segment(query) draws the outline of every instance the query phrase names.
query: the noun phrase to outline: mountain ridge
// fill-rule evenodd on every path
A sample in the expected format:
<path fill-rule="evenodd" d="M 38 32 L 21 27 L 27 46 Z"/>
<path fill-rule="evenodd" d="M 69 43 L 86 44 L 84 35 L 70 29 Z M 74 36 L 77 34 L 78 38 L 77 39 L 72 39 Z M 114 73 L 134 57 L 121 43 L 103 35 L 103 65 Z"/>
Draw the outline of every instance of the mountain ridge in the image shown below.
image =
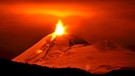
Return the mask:
<path fill-rule="evenodd" d="M 130 66 L 131 67 L 135 67 L 135 63 L 134 58 L 135 53 L 120 47 L 114 42 L 110 40 L 106 39 L 102 39 L 98 41 L 94 44 L 91 44 L 86 41 L 83 39 L 77 36 L 66 34 L 68 35 L 59 36 L 52 40 L 52 34 L 48 34 L 50 35 L 46 36 L 19 56 L 18 56 L 11 60 L 13 61 L 27 63 L 31 64 L 35 64 L 43 66 L 56 67 L 62 67 L 60 68 L 69 67 L 75 67 L 83 69 L 89 71 L 93 73 L 103 73 L 108 72 L 112 70 L 116 70 L 121 68 L 122 67 Z M 103 49 L 99 49 L 99 47 L 104 47 Z M 102 50 L 107 50 L 103 52 L 102 51 Z M 105 66 L 102 66 L 103 65 Z M 109 67 L 106 67 L 107 66 Z"/>

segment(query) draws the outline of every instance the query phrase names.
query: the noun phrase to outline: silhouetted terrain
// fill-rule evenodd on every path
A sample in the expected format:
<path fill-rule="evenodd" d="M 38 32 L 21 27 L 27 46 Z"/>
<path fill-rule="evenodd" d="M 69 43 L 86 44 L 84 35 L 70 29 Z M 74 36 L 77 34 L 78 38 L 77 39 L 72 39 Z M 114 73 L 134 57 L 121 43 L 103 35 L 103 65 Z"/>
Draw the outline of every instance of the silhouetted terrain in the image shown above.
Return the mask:
<path fill-rule="evenodd" d="M 135 76 L 135 70 L 115 70 L 110 72 L 106 74 L 92 74 L 86 71 L 80 69 L 74 68 L 52 68 L 35 65 L 32 65 L 21 63 L 10 61 L 11 60 L 0 59 L 0 76 L 10 76 L 8 75 L 13 76 Z"/>

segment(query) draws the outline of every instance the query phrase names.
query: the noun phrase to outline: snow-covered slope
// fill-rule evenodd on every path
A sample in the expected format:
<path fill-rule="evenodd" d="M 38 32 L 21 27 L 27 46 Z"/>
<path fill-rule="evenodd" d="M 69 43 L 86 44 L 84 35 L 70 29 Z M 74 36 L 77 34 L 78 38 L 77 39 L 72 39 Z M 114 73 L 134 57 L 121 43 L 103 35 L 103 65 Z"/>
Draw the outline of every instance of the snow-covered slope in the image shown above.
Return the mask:
<path fill-rule="evenodd" d="M 48 35 L 42 39 L 30 48 L 29 49 L 25 51 L 21 54 L 13 59 L 13 61 L 22 62 L 30 63 L 34 63 L 41 59 L 48 60 L 48 56 L 50 58 L 56 58 L 67 51 L 68 50 L 75 45 L 76 45 L 80 44 L 84 46 L 90 44 L 81 38 L 77 36 L 69 34 L 66 34 L 61 36 L 57 36 L 55 39 L 51 40 L 53 35 L 54 34 L 50 34 Z"/>
<path fill-rule="evenodd" d="M 112 70 L 116 70 L 125 67 L 135 67 L 135 53 L 131 51 L 120 47 L 113 42 L 109 40 L 106 39 L 100 40 L 96 43 L 91 45 L 81 38 L 77 36 L 71 35 L 66 35 L 60 36 L 55 39 L 51 41 L 52 34 L 51 34 L 40 40 L 40 41 L 20 55 L 13 59 L 13 61 L 22 62 L 31 64 L 35 64 L 43 66 L 58 67 L 74 67 L 83 69 L 91 72 L 92 73 L 104 73 L 108 72 Z M 107 51 L 102 51 L 102 50 L 106 50 Z"/>
<path fill-rule="evenodd" d="M 135 53 L 131 52 L 132 51 L 122 50 L 111 50 L 103 52 L 98 50 L 95 48 L 91 46 L 84 46 L 86 47 L 73 48 L 71 49 L 60 57 L 55 60 L 46 62 L 43 62 L 43 61 L 36 63 L 40 65 L 45 65 L 53 67 L 75 67 L 87 70 L 93 73 L 105 73 L 112 70 L 116 70 L 121 68 L 122 67 L 135 67 L 135 59 L 134 61 L 135 57 Z"/>

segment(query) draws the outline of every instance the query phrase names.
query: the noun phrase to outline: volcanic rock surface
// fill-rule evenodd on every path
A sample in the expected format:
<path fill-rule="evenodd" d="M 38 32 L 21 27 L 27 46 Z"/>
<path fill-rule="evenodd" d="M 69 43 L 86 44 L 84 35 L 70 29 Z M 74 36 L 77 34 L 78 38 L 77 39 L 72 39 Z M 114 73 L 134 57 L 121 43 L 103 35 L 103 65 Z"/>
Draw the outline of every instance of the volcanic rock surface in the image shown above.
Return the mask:
<path fill-rule="evenodd" d="M 124 67 L 129 68 L 135 68 L 135 52 L 125 49 L 121 47 L 111 40 L 105 39 L 100 40 L 93 44 L 88 43 L 88 42 L 81 38 L 77 36 L 69 34 L 66 34 L 61 36 L 57 36 L 55 39 L 51 40 L 52 38 L 52 34 L 49 34 L 49 35 L 45 37 L 38 42 L 30 48 L 18 56 L 13 59 L 13 61 L 27 63 L 31 64 L 35 64 L 43 66 L 55 67 L 59 68 L 66 67 L 80 68 L 91 72 L 92 73 L 106 73 L 112 70 L 115 70 L 120 69 Z M 105 51 L 102 51 L 103 50 Z"/>

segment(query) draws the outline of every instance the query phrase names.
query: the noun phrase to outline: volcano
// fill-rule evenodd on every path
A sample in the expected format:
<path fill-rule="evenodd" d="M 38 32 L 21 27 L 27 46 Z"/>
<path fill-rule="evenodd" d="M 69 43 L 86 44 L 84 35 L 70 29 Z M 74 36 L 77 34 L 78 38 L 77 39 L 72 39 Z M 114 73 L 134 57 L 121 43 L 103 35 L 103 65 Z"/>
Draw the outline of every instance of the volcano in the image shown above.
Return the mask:
<path fill-rule="evenodd" d="M 91 44 L 86 41 L 82 38 L 78 36 L 70 34 L 65 34 L 61 36 L 57 36 L 54 40 L 51 40 L 53 35 L 51 34 L 50 34 L 46 36 L 34 45 L 32 47 L 25 51 L 21 54 L 13 59 L 11 60 L 13 61 L 26 63 L 31 64 L 35 64 L 43 66 L 55 67 L 59 68 L 64 67 L 71 67 L 80 68 L 89 71 L 93 73 L 104 73 L 114 70 L 120 69 L 124 67 L 135 67 L 135 62 L 134 57 L 135 59 L 135 53 L 131 51 L 127 50 L 116 45 L 117 44 L 107 39 L 102 39 L 93 44 Z M 102 52 L 103 49 L 107 50 L 104 52 Z M 101 47 L 105 47 L 101 49 L 100 49 Z M 105 49 L 106 48 L 108 49 Z"/>
<path fill-rule="evenodd" d="M 42 60 L 46 62 L 47 61 L 53 60 L 57 58 L 61 55 L 68 51 L 70 49 L 74 47 L 79 45 L 80 47 L 83 46 L 89 45 L 90 44 L 83 39 L 75 35 L 70 34 L 66 34 L 61 36 L 57 36 L 54 40 L 51 40 L 53 36 L 53 34 L 49 34 L 49 35 L 45 37 L 32 47 L 30 48 L 20 55 L 13 59 L 13 61 L 16 61 L 30 63 L 37 63 L 37 62 Z"/>
<path fill-rule="evenodd" d="M 60 68 L 70 67 L 73 68 L 78 68 L 89 71 L 89 72 L 94 73 L 106 73 L 110 71 L 119 69 L 124 68 L 135 68 L 135 52 L 128 50 L 120 46 L 113 41 L 109 39 L 105 38 L 98 41 L 92 44 L 91 44 L 79 36 L 73 35 L 75 34 L 70 34 L 66 33 L 63 26 L 61 21 L 59 21 L 57 25 L 56 30 L 55 32 L 50 34 L 46 36 L 34 45 L 13 59 L 12 60 L 12 61 L 26 63 L 30 64 L 34 64 L 42 66 L 46 66 Z"/>

